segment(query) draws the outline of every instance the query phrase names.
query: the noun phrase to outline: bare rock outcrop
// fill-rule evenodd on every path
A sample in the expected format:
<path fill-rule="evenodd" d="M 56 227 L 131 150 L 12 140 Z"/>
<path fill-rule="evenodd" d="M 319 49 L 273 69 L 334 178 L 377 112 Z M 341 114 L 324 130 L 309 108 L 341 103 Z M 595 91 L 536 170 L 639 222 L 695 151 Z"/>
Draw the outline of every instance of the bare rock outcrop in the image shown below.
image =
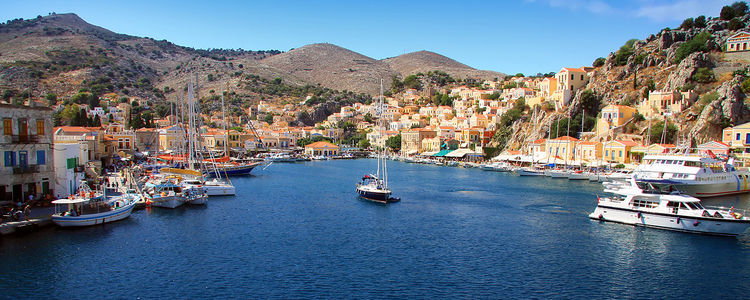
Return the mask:
<path fill-rule="evenodd" d="M 700 52 L 696 52 L 683 59 L 677 67 L 670 74 L 667 80 L 666 87 L 671 90 L 675 90 L 680 88 L 690 81 L 691 77 L 698 68 L 712 67 L 713 65 L 707 53 Z"/>
<path fill-rule="evenodd" d="M 741 124 L 750 120 L 750 111 L 744 103 L 745 95 L 741 88 L 741 83 L 745 78 L 742 76 L 736 76 L 731 80 L 724 83 L 716 90 L 718 98 L 705 106 L 690 132 L 689 136 L 693 137 L 698 142 L 704 142 L 721 135 L 723 128 L 728 122 L 732 124 Z"/>

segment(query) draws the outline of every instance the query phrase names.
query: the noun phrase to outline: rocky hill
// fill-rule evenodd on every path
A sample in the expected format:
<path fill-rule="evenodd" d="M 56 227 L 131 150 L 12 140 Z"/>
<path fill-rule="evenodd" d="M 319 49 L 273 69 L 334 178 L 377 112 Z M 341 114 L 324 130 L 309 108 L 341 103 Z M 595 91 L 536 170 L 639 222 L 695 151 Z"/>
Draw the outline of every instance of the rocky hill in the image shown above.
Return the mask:
<path fill-rule="evenodd" d="M 412 55 L 383 61 L 374 59 L 331 44 L 312 44 L 283 53 L 275 50 L 265 51 L 225 50 L 221 49 L 203 50 L 180 46 L 167 41 L 119 34 L 86 22 L 74 14 L 52 14 L 27 20 L 17 19 L 0 24 L 0 91 L 6 96 L 4 100 L 22 94 L 31 93 L 33 97 L 41 97 L 51 93 L 63 98 L 72 96 L 83 88 L 99 93 L 114 93 L 124 97 L 139 97 L 158 101 L 177 98 L 181 87 L 191 80 L 198 80 L 201 95 L 220 90 L 222 77 L 229 89 L 237 90 L 243 87 L 242 79 L 258 77 L 269 80 L 280 77 L 285 84 L 297 86 L 314 85 L 341 91 L 345 90 L 373 95 L 378 92 L 381 78 L 388 90 L 392 76 L 405 77 L 412 70 L 440 70 L 462 76 L 482 75 L 471 68 L 436 54 L 430 54 L 441 59 L 415 59 Z M 425 62 L 422 69 L 413 66 Z"/>
<path fill-rule="evenodd" d="M 289 77 L 310 83 L 317 84 L 334 89 L 368 93 L 374 95 L 378 93 L 380 85 L 380 78 L 384 81 L 385 88 L 390 88 L 390 78 L 398 74 L 390 69 L 388 65 L 380 61 L 332 44 L 321 43 L 308 45 L 262 60 L 261 63 L 283 71 Z"/>
<path fill-rule="evenodd" d="M 471 78 L 489 80 L 494 80 L 498 78 L 502 78 L 506 75 L 499 72 L 478 70 L 449 58 L 433 52 L 421 51 L 404 54 L 396 57 L 388 58 L 383 60 L 390 68 L 397 72 L 403 77 L 413 74 L 420 73 L 426 73 L 431 71 L 440 70 L 450 75 L 454 78 Z"/>
<path fill-rule="evenodd" d="M 576 93 L 568 108 L 560 112 L 540 110 L 535 119 L 531 121 L 531 109 L 527 110 L 525 115 L 515 120 L 505 134 L 499 135 L 494 145 L 516 149 L 548 134 L 551 124 L 560 119 L 566 122 L 569 117 L 574 118 L 581 114 L 584 106 L 594 104 L 594 109 L 586 109 L 587 115 L 609 104 L 620 104 L 635 107 L 647 96 L 649 91 L 693 91 L 700 96 L 689 108 L 667 117 L 667 122 L 676 128 L 676 132 L 668 143 L 689 143 L 695 145 L 711 140 L 721 140 L 721 132 L 724 127 L 742 124 L 750 121 L 750 110 L 746 101 L 746 93 L 750 91 L 750 81 L 747 76 L 750 69 L 750 52 L 725 52 L 726 39 L 741 31 L 750 31 L 750 17 L 745 9 L 728 18 L 702 17 L 687 20 L 677 29 L 664 29 L 641 40 L 630 40 L 619 49 L 602 58 L 594 60 L 595 70 L 590 73 L 591 79 L 585 88 Z M 649 121 L 640 119 L 616 131 L 620 138 L 630 139 L 641 142 L 647 133 Z M 586 131 L 593 130 L 593 121 L 589 127 L 587 120 Z M 602 141 L 606 136 L 588 136 Z M 661 122 L 665 117 L 658 117 L 655 122 Z"/>

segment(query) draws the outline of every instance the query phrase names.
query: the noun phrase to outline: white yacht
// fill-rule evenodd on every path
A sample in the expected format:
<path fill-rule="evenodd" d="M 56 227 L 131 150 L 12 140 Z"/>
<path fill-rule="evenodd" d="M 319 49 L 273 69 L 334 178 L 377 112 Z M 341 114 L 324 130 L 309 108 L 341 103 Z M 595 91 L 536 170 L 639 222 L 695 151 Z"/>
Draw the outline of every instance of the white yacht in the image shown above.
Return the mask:
<path fill-rule="evenodd" d="M 226 196 L 235 195 L 235 187 L 231 184 L 223 181 L 216 178 L 213 178 L 209 180 L 195 179 L 186 179 L 181 182 L 182 186 L 186 188 L 190 188 L 194 187 L 203 189 L 207 194 L 209 196 Z"/>
<path fill-rule="evenodd" d="M 750 192 L 750 173 L 746 170 L 739 170 L 734 168 L 732 159 L 725 161 L 713 157 L 696 154 L 660 154 L 658 155 L 648 155 L 644 157 L 643 162 L 634 172 L 633 176 L 639 185 L 651 184 L 657 186 L 674 186 L 677 190 L 695 197 L 701 198 Z"/>
<path fill-rule="evenodd" d="M 704 207 L 699 199 L 669 188 L 665 191 L 651 185 L 648 190 L 640 190 L 633 182 L 629 184 L 624 183 L 609 185 L 605 192 L 612 193 L 617 196 L 598 198 L 597 208 L 588 216 L 592 219 L 615 222 L 632 225 L 698 233 L 734 236 L 744 233 L 750 225 L 750 219 L 746 217 L 744 210 L 729 208 L 712 208 Z"/>
<path fill-rule="evenodd" d="M 568 171 L 563 169 L 547 169 L 543 171 L 545 176 L 557 179 L 567 179 L 568 177 Z"/>

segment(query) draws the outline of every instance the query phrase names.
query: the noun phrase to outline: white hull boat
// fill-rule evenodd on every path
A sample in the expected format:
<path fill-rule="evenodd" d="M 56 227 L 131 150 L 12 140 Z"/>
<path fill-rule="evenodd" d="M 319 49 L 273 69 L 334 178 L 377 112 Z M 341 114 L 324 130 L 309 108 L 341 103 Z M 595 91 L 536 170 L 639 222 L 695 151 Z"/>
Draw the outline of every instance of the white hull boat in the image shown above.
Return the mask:
<path fill-rule="evenodd" d="M 732 208 L 713 208 L 703 207 L 699 199 L 675 191 L 667 194 L 657 190 L 650 190 L 645 192 L 634 186 L 622 186 L 604 190 L 620 196 L 599 198 L 597 208 L 588 216 L 592 219 L 633 225 L 688 232 L 732 236 L 743 234 L 750 225 L 750 219 L 744 215 L 745 211 Z"/>
<path fill-rule="evenodd" d="M 568 178 L 568 172 L 564 170 L 550 169 L 548 169 L 544 171 L 544 174 L 545 176 L 557 179 L 564 179 Z"/>
<path fill-rule="evenodd" d="M 102 197 L 95 198 L 73 197 L 66 199 L 55 200 L 52 203 L 56 205 L 56 212 L 51 216 L 52 222 L 58 226 L 65 227 L 74 227 L 89 226 L 114 222 L 129 217 L 139 198 L 134 196 L 124 195 L 125 196 L 116 197 L 109 201 L 105 201 Z"/>
<path fill-rule="evenodd" d="M 518 168 L 520 169 L 516 169 L 516 173 L 520 176 L 545 176 L 544 170 L 540 169 L 532 168 Z"/>
<path fill-rule="evenodd" d="M 591 175 L 591 173 L 583 171 L 570 171 L 567 176 L 569 180 L 588 180 Z"/>

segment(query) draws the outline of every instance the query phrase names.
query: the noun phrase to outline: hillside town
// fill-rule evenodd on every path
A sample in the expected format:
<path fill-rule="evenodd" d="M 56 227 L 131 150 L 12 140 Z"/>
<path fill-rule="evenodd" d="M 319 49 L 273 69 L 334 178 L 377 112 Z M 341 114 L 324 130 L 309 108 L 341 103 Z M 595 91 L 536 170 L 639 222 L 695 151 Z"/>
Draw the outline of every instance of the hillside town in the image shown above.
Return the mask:
<path fill-rule="evenodd" d="M 289 125 L 305 107 L 288 104 L 281 106 L 263 101 L 247 109 L 245 118 L 224 119 L 219 112 L 207 112 L 201 116 L 205 122 L 200 128 L 200 146 L 203 150 L 247 156 L 262 152 L 294 151 L 327 156 L 340 155 L 347 151 L 372 149 L 385 146 L 397 156 L 448 159 L 478 162 L 493 159 L 501 159 L 519 164 L 540 163 L 553 163 L 583 167 L 611 164 L 632 168 L 648 153 L 667 153 L 679 147 L 672 141 L 650 143 L 621 130 L 636 118 L 663 120 L 690 108 L 700 97 L 692 90 L 650 90 L 646 97 L 630 106 L 610 104 L 591 114 L 597 116 L 593 131 L 559 132 L 564 128 L 558 128 L 554 138 L 537 139 L 516 149 L 507 148 L 502 151 L 487 152 L 504 114 L 518 106 L 524 106 L 535 113 L 542 110 L 552 114 L 566 111 L 574 95 L 583 91 L 596 67 L 564 67 L 552 76 L 530 77 L 512 76 L 496 81 L 485 81 L 476 86 L 458 86 L 437 90 L 432 88 L 410 89 L 386 98 L 382 111 L 374 104 L 357 103 L 345 106 L 314 126 L 296 127 Z M 3 175 L 11 179 L 0 185 L 0 194 L 9 200 L 16 201 L 32 198 L 64 197 L 75 191 L 76 184 L 86 175 L 95 176 L 118 160 L 127 159 L 141 153 L 171 153 L 187 143 L 179 115 L 173 114 L 153 121 L 153 128 L 132 129 L 130 111 L 133 106 L 149 106 L 145 99 L 134 99 L 131 103 L 116 101 L 116 97 L 101 97 L 99 103 L 107 105 L 92 107 L 82 103 L 77 106 L 89 117 L 97 119 L 101 126 L 53 126 L 53 114 L 65 105 L 46 107 L 41 100 L 30 99 L 22 105 L 2 104 L 3 135 L 0 147 L 4 155 Z M 750 123 L 724 128 L 721 140 L 711 141 L 694 146 L 700 150 L 727 155 L 732 152 L 741 160 L 750 152 Z M 741 44 L 750 34 L 742 31 L 729 38 L 727 51 L 744 51 L 746 42 Z M 355 131 L 364 138 L 347 145 L 343 139 L 345 131 Z M 447 103 L 433 103 L 430 99 L 436 94 L 448 99 Z M 379 117 L 385 123 L 385 130 L 377 130 L 374 120 Z M 326 151 L 318 151 L 317 147 L 324 147 Z"/>

